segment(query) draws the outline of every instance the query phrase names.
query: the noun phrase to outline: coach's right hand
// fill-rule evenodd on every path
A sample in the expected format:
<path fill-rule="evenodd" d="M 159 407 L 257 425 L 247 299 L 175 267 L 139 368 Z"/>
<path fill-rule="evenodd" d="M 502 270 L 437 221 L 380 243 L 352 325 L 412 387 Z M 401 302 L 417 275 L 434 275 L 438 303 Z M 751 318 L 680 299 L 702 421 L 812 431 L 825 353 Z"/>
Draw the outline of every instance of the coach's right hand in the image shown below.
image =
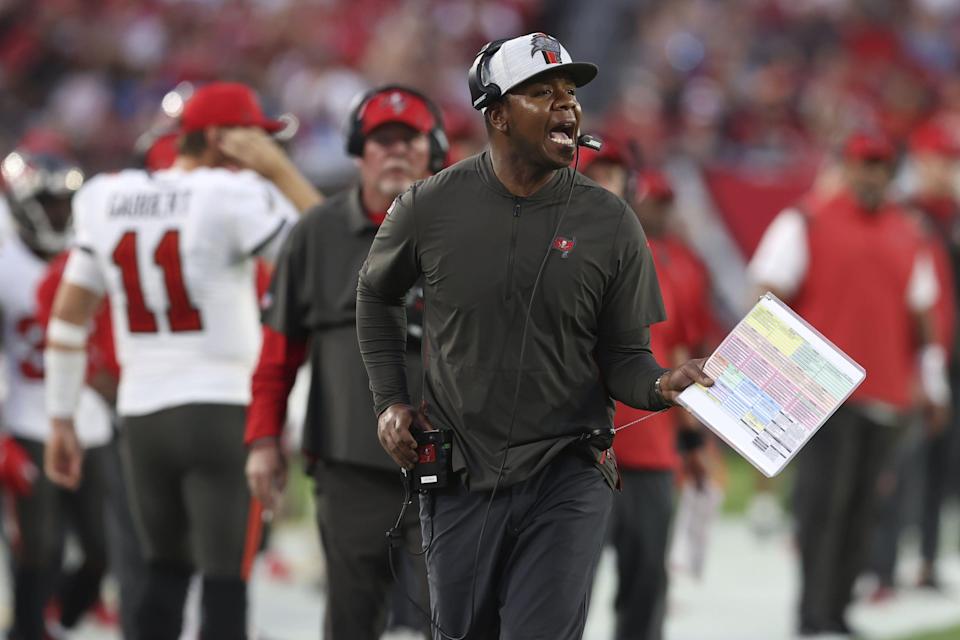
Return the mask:
<path fill-rule="evenodd" d="M 251 444 L 245 470 L 249 488 L 252 495 L 262 504 L 266 518 L 271 518 L 287 481 L 287 463 L 277 438 L 265 438 Z"/>
<path fill-rule="evenodd" d="M 416 451 L 417 443 L 411 432 L 411 427 L 423 430 L 432 430 L 432 427 L 424 415 L 409 405 L 403 404 L 394 404 L 381 413 L 378 420 L 378 437 L 382 446 L 400 467 L 409 470 L 413 468 L 418 460 L 418 456 Z"/>

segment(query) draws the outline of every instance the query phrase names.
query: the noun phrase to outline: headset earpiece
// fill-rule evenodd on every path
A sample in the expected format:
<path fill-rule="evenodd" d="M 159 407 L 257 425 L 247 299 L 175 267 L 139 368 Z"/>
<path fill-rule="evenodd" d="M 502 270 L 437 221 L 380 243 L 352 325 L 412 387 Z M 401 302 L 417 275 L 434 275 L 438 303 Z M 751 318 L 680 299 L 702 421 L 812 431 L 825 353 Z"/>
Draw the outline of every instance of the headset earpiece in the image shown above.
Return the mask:
<path fill-rule="evenodd" d="M 489 42 L 480 49 L 468 73 L 468 85 L 470 90 L 472 106 L 479 111 L 501 97 L 501 89 L 496 83 L 484 83 L 482 79 L 483 69 L 487 60 L 497 52 L 508 39 L 502 39 Z"/>
<path fill-rule="evenodd" d="M 366 92 L 355 98 L 350 110 L 347 122 L 346 139 L 345 151 L 352 156 L 358 157 L 362 156 L 364 138 L 362 134 L 362 115 L 363 109 L 370 98 L 377 94 L 377 90 Z"/>
<path fill-rule="evenodd" d="M 347 120 L 346 142 L 345 149 L 348 154 L 355 157 L 362 157 L 365 138 L 362 132 L 363 113 L 370 100 L 376 96 L 391 91 L 397 91 L 408 94 L 422 100 L 432 114 L 434 121 L 433 128 L 427 133 L 430 144 L 430 153 L 429 168 L 432 174 L 444 169 L 449 151 L 449 142 L 445 132 L 442 112 L 426 95 L 414 89 L 400 85 L 385 85 L 368 91 L 355 100 Z"/>

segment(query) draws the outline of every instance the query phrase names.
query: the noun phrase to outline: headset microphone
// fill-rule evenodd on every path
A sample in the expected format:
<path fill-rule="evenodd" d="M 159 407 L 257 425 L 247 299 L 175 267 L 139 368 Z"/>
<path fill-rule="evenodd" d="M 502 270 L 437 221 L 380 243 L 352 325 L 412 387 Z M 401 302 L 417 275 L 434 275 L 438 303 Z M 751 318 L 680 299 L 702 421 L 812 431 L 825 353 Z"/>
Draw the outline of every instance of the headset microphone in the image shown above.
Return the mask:
<path fill-rule="evenodd" d="M 603 144 L 602 140 L 597 137 L 587 134 L 582 134 L 577 139 L 577 145 L 589 148 L 596 152 L 599 152 Z"/>

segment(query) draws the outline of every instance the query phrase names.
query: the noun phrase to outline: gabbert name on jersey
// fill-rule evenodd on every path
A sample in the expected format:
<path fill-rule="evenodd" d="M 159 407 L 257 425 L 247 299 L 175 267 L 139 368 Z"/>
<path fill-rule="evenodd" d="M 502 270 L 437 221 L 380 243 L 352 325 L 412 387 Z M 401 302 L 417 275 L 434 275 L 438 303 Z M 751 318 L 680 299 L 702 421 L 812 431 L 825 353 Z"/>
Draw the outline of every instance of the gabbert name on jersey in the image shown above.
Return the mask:
<path fill-rule="evenodd" d="M 185 191 L 117 193 L 112 194 L 108 205 L 109 217 L 171 217 L 189 212 L 191 191 Z"/>

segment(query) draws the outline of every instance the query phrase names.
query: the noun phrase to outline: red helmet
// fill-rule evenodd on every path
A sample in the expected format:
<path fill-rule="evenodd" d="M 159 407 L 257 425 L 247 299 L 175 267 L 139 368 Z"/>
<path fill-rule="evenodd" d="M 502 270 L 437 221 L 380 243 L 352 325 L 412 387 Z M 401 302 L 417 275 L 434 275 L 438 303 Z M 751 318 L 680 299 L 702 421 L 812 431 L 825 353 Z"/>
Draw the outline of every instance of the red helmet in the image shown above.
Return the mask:
<path fill-rule="evenodd" d="M 637 180 L 637 200 L 641 201 L 649 199 L 659 201 L 668 201 L 674 199 L 674 192 L 666 174 L 658 170 L 649 169 L 638 172 Z"/>

